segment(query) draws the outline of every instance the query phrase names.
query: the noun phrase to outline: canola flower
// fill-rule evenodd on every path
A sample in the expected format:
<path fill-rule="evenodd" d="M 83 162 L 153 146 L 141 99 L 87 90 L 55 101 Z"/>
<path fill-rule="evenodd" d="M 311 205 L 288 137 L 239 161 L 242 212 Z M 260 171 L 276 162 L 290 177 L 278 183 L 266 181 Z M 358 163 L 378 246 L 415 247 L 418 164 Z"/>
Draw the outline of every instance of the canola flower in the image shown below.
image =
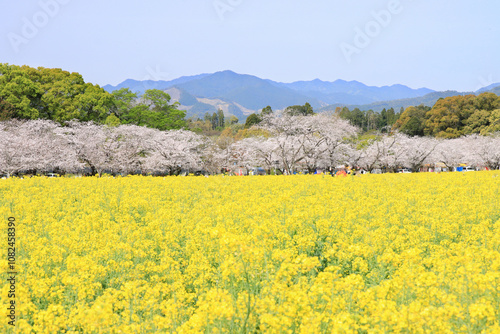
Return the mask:
<path fill-rule="evenodd" d="M 7 324 L 8 282 L 0 282 L 0 333 L 380 333 L 500 333 L 500 172 L 494 172 L 365 175 L 357 177 L 335 178 L 319 175 L 198 178 L 194 177 L 42 178 L 0 180 L 0 216 L 5 223 L 10 215 L 17 220 L 17 318 L 15 330 Z M 0 261 L 3 272 L 7 272 L 7 260 L 5 255 Z"/>

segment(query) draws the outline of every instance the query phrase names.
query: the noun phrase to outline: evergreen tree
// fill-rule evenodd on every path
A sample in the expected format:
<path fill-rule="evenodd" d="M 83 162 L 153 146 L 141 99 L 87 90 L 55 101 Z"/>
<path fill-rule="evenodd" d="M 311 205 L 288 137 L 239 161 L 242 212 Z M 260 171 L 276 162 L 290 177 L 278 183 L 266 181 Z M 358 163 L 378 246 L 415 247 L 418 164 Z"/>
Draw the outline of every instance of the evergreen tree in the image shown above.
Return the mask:
<path fill-rule="evenodd" d="M 225 126 L 225 119 L 223 111 L 220 108 L 217 113 L 217 123 L 219 128 L 223 129 Z"/>

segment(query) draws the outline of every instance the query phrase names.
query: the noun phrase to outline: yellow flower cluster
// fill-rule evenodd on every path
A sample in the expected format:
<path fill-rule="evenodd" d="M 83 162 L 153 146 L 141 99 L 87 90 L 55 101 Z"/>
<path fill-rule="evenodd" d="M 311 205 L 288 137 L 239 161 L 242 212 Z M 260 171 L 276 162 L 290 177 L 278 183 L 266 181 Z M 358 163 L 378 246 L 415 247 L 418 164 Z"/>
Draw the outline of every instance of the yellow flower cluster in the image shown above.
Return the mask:
<path fill-rule="evenodd" d="M 16 333 L 259 333 L 419 333 L 500 332 L 500 172 L 434 173 L 370 175 L 336 178 L 319 175 L 234 177 L 208 177 L 41 178 L 0 180 L 0 215 L 5 223 L 10 215 L 16 218 L 17 283 L 16 294 Z M 0 287 L 0 332 L 15 332 L 7 323 L 8 281 L 2 280 Z M 7 259 L 0 256 L 2 271 L 7 272 Z"/>

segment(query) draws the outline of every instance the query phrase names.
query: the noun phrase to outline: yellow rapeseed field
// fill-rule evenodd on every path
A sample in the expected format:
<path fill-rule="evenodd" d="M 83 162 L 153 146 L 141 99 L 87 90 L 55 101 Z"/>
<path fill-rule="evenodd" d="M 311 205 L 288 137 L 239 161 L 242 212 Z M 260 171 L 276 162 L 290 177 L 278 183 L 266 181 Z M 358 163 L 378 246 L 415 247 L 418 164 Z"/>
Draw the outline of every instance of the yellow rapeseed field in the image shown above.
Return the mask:
<path fill-rule="evenodd" d="M 459 333 L 500 333 L 500 172 L 471 172 L 467 173 L 440 173 L 368 175 L 342 178 L 319 175 L 232 177 L 206 177 L 41 178 L 0 180 L 1 254 L 0 259 L 3 272 L 7 272 L 7 217 L 15 217 L 17 270 L 15 331 L 19 333 L 329 333 Z M 3 278 L 0 287 L 0 333 L 15 332 L 8 322 L 9 283 Z"/>

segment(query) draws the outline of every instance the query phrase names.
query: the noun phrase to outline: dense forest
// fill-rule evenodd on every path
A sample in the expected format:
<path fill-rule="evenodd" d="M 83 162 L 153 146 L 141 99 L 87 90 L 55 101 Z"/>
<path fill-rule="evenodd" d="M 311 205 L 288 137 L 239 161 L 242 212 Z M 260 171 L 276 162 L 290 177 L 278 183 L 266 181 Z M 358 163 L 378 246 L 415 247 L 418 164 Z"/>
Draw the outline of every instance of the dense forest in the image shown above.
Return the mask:
<path fill-rule="evenodd" d="M 438 100 L 436 104 L 431 108 L 421 106 L 415 107 L 408 107 L 401 115 L 398 120 L 394 125 L 394 129 L 413 136 L 431 136 L 441 138 L 457 138 L 464 135 L 473 134 L 486 134 L 500 131 L 500 97 L 490 92 L 486 92 L 479 95 L 456 96 Z"/>
<path fill-rule="evenodd" d="M 51 120 L 62 124 L 67 121 L 76 120 L 84 122 L 91 121 L 100 124 L 114 125 L 127 124 L 145 126 L 162 130 L 179 129 L 186 126 L 185 111 L 178 110 L 176 104 L 170 104 L 170 96 L 163 91 L 154 89 L 148 90 L 140 97 L 126 88 L 121 89 L 110 94 L 97 85 L 86 83 L 80 74 L 67 72 L 60 69 L 52 69 L 40 67 L 35 69 L 28 66 L 20 66 L 4 64 L 0 64 L 0 120 L 17 119 L 33 120 L 38 119 Z"/>

